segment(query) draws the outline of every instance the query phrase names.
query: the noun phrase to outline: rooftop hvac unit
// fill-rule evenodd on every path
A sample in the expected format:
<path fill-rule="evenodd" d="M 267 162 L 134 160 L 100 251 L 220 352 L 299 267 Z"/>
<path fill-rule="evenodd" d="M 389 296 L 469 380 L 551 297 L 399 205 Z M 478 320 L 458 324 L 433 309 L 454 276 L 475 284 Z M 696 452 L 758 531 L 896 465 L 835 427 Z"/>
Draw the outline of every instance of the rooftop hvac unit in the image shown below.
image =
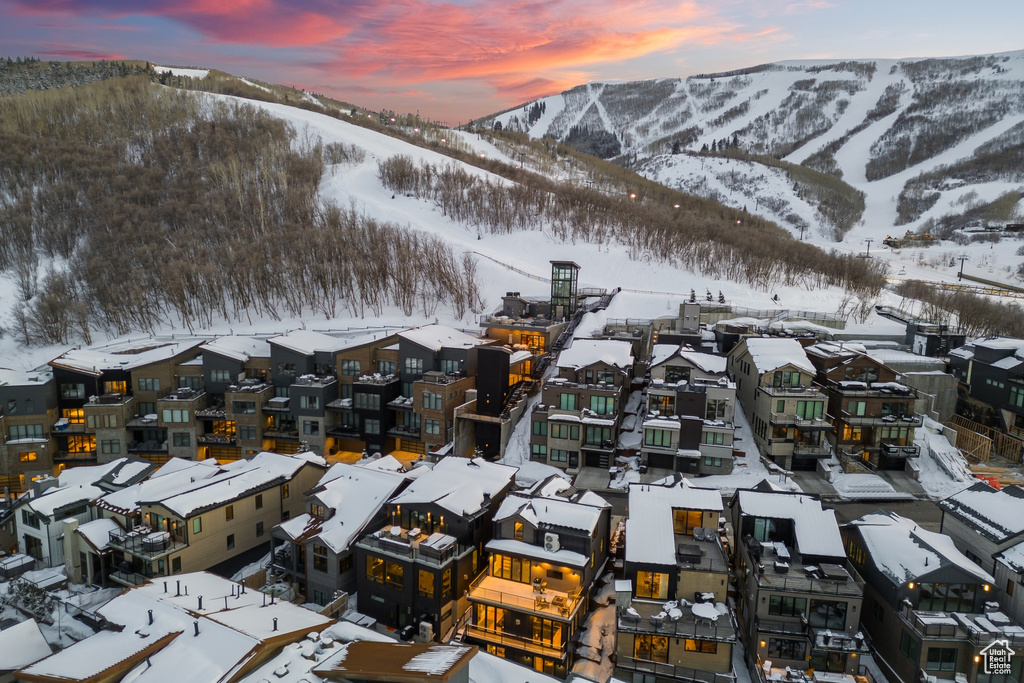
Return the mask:
<path fill-rule="evenodd" d="M 418 633 L 420 640 L 428 642 L 433 641 L 434 637 L 433 626 L 431 622 L 428 621 L 424 621 L 419 623 L 419 633 Z"/>
<path fill-rule="evenodd" d="M 555 552 L 559 551 L 560 547 L 559 537 L 558 534 L 552 533 L 545 533 L 544 540 L 544 550 L 551 552 Z"/>

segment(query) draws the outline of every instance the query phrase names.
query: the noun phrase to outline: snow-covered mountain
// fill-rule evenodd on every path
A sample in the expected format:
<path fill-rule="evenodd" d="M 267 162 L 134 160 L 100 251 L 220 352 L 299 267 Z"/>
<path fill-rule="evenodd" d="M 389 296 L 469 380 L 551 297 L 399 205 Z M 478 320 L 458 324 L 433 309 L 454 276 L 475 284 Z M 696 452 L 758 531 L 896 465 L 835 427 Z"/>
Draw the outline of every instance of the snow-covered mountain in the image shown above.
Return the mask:
<path fill-rule="evenodd" d="M 953 230 L 980 220 L 1018 222 L 1024 211 L 1024 50 L 992 55 L 934 59 L 777 62 L 727 73 L 623 83 L 589 83 L 488 118 L 482 124 L 527 132 L 532 137 L 552 137 L 622 162 L 653 180 L 756 212 L 799 234 L 801 229 L 853 243 L 911 229 L 951 235 Z M 842 179 L 853 210 L 843 209 L 845 220 L 837 220 L 826 193 L 806 191 L 819 177 L 804 168 Z M 857 192 L 863 193 L 863 211 L 858 210 Z M 735 159 L 712 158 L 721 150 Z"/>

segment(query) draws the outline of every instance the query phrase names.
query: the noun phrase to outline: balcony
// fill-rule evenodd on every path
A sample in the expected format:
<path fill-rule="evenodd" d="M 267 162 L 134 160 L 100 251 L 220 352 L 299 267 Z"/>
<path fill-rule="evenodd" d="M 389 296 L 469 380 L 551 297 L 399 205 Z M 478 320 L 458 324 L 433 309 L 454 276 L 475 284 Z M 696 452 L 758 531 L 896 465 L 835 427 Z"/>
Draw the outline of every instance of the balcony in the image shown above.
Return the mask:
<path fill-rule="evenodd" d="M 813 385 L 809 386 L 780 386 L 762 385 L 757 388 L 771 396 L 780 398 L 793 397 L 816 398 L 824 401 L 826 397 L 819 387 Z"/>
<path fill-rule="evenodd" d="M 354 380 L 353 384 L 380 386 L 384 386 L 401 381 L 398 376 L 392 374 L 386 375 L 374 374 L 372 375 L 363 375 Z"/>
<path fill-rule="evenodd" d="M 108 575 L 110 579 L 124 586 L 131 587 L 145 584 L 148 581 L 157 577 L 150 573 L 140 573 L 127 568 L 119 568 Z"/>
<path fill-rule="evenodd" d="M 408 397 L 400 396 L 387 403 L 388 408 L 395 410 L 410 411 L 414 410 L 414 404 L 415 400 L 414 397 Z"/>
<path fill-rule="evenodd" d="M 758 587 L 765 590 L 856 597 L 860 597 L 863 592 L 863 582 L 853 570 L 841 565 L 823 563 L 818 566 L 805 566 L 795 557 L 770 556 L 767 554 L 755 555 L 748 546 L 743 548 L 758 583 Z M 785 564 L 780 564 L 777 560 L 782 560 Z"/>
<path fill-rule="evenodd" d="M 883 444 L 881 446 L 881 453 L 888 458 L 900 458 L 917 457 L 920 453 L 920 447 L 915 445 L 908 445 L 904 446 L 897 444 Z"/>
<path fill-rule="evenodd" d="M 696 617 L 689 606 L 677 607 L 673 610 L 665 610 L 665 603 L 634 599 L 629 608 L 618 612 L 617 619 L 619 633 L 648 634 L 657 634 L 669 637 L 728 642 L 736 642 L 736 628 L 731 613 L 723 614 L 713 621 Z"/>
<path fill-rule="evenodd" d="M 347 425 L 344 424 L 331 427 L 325 432 L 327 436 L 339 438 L 360 439 L 361 437 L 361 433 L 359 428 L 353 425 Z"/>
<path fill-rule="evenodd" d="M 211 406 L 206 408 L 200 409 L 195 411 L 195 415 L 197 419 L 206 420 L 214 420 L 218 421 L 226 419 L 226 411 L 224 407 Z"/>
<path fill-rule="evenodd" d="M 325 387 L 337 382 L 337 379 L 332 375 L 326 375 L 320 376 L 312 374 L 298 376 L 293 382 L 291 386 L 316 387 Z"/>
<path fill-rule="evenodd" d="M 419 428 L 402 425 L 398 425 L 388 428 L 387 435 L 399 438 L 420 440 L 421 436 L 421 429 Z"/>
<path fill-rule="evenodd" d="M 70 422 L 65 418 L 60 418 L 52 427 L 53 436 L 86 434 L 86 426 L 84 422 Z"/>
<path fill-rule="evenodd" d="M 186 388 L 179 388 L 172 391 L 168 394 L 160 398 L 159 401 L 185 402 L 189 402 L 197 400 L 205 396 L 205 391 Z"/>
<path fill-rule="evenodd" d="M 581 590 L 577 588 L 569 592 L 563 592 L 483 574 L 471 583 L 468 597 L 471 602 L 480 602 L 492 604 L 520 612 L 531 613 L 570 622 L 582 602 Z"/>
<path fill-rule="evenodd" d="M 119 406 L 127 404 L 134 400 L 133 396 L 115 392 L 103 394 L 99 396 L 93 396 L 84 404 L 87 406 Z"/>
<path fill-rule="evenodd" d="M 267 414 L 286 414 L 290 412 L 290 398 L 286 397 L 273 397 L 265 404 L 261 408 L 262 413 Z"/>
<path fill-rule="evenodd" d="M 93 451 L 78 452 L 58 451 L 54 454 L 54 463 L 62 463 L 66 464 L 75 463 L 95 463 L 97 460 L 97 453 L 94 449 Z"/>
<path fill-rule="evenodd" d="M 794 414 L 774 412 L 770 414 L 769 423 L 772 426 L 787 427 L 797 427 L 803 430 L 832 430 L 833 426 L 830 421 L 832 417 L 828 416 L 812 419 L 808 419 Z"/>
<path fill-rule="evenodd" d="M 108 547 L 114 548 L 147 561 L 162 557 L 188 546 L 183 535 L 173 534 L 166 531 L 154 531 L 148 527 L 142 526 L 126 532 L 121 530 L 110 531 Z"/>
<path fill-rule="evenodd" d="M 550 644 L 488 628 L 472 623 L 466 625 L 466 637 L 492 644 L 514 648 L 557 660 L 563 659 L 567 654 L 563 648 L 567 645 L 563 637 L 562 647 L 555 647 Z"/>
<path fill-rule="evenodd" d="M 809 627 L 808 633 L 811 640 L 813 649 L 831 652 L 860 653 L 867 653 L 869 649 L 862 634 L 858 632 L 854 637 L 839 629 L 833 629 L 814 627 Z"/>
<path fill-rule="evenodd" d="M 460 374 L 447 374 L 437 371 L 425 372 L 420 379 L 416 380 L 417 383 L 423 383 L 433 385 L 446 385 L 464 379 Z"/>
<path fill-rule="evenodd" d="M 127 421 L 125 427 L 128 429 L 152 429 L 159 428 L 159 423 L 158 416 L 155 414 L 137 415 Z"/>
<path fill-rule="evenodd" d="M 659 679 L 663 677 L 668 679 L 696 683 L 735 683 L 736 677 L 731 671 L 725 672 L 714 672 L 678 666 L 672 664 L 656 662 L 620 655 L 616 662 L 616 668 L 657 676 Z"/>
<path fill-rule="evenodd" d="M 917 610 L 905 602 L 900 609 L 899 617 L 923 639 L 934 640 L 969 642 L 976 646 L 983 647 L 996 639 L 1005 639 L 1012 648 L 1024 647 L 1024 635 L 1002 612 L 984 613 L 986 614 Z M 994 624 L 1005 624 L 1002 629 Z"/>
<path fill-rule="evenodd" d="M 198 445 L 227 446 L 232 446 L 236 444 L 236 437 L 225 434 L 212 433 L 208 434 L 201 434 L 196 437 L 196 441 Z"/>
<path fill-rule="evenodd" d="M 757 616 L 755 619 L 755 629 L 758 634 L 777 634 L 781 635 L 805 637 L 808 635 L 809 629 L 806 617 L 801 617 L 798 619 L 763 619 Z"/>
<path fill-rule="evenodd" d="M 277 439 L 294 440 L 299 440 L 299 433 L 297 429 L 268 429 L 263 432 L 263 438 Z"/>
<path fill-rule="evenodd" d="M 420 529 L 406 530 L 396 526 L 386 528 L 360 540 L 359 544 L 365 548 L 402 558 L 440 567 L 473 551 L 473 547 L 459 544 L 454 537 L 439 533 L 430 534 L 418 533 Z"/>
<path fill-rule="evenodd" d="M 830 453 L 828 446 L 824 444 L 805 444 L 795 443 L 793 450 L 793 455 L 803 457 L 827 457 Z"/>
<path fill-rule="evenodd" d="M 127 446 L 128 453 L 147 454 L 164 454 L 168 452 L 167 441 L 160 441 L 150 440 L 148 441 L 130 441 Z"/>

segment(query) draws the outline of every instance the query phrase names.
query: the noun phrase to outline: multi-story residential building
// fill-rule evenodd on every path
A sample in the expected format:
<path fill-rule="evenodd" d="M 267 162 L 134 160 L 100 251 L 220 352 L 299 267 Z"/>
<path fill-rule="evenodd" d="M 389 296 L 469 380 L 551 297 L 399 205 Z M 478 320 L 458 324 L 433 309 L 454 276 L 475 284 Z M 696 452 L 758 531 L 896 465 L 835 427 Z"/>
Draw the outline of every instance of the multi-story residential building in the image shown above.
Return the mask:
<path fill-rule="evenodd" d="M 50 474 L 53 469 L 56 441 L 51 432 L 51 428 L 58 420 L 58 410 L 55 384 L 51 369 L 47 367 L 27 373 L 0 368 L 0 440 L 0 485 L 11 494 L 16 494 L 29 488 L 33 477 Z"/>
<path fill-rule="evenodd" d="M 470 400 L 466 393 L 476 388 L 476 376 L 478 364 L 478 346 L 495 344 L 495 340 L 477 337 L 441 325 L 427 325 L 398 333 L 402 404 L 396 399 L 388 404 L 396 413 L 395 424 L 406 427 L 408 435 L 401 440 L 401 450 L 414 453 L 422 453 L 439 448 L 454 440 L 454 409 Z"/>
<path fill-rule="evenodd" d="M 284 601 L 269 602 L 265 593 L 245 589 L 241 584 L 204 572 L 175 575 L 173 580 L 156 581 L 124 591 L 95 608 L 94 617 L 104 628 L 15 673 L 17 680 L 44 683 L 93 683 L 99 681 L 237 681 L 277 654 L 283 647 L 314 637 L 332 624 L 332 619 Z"/>
<path fill-rule="evenodd" d="M 213 339 L 200 347 L 202 354 L 202 385 L 192 389 L 204 389 L 210 397 L 210 406 L 225 406 L 224 394 L 228 386 L 241 384 L 247 380 L 262 383 L 269 383 L 271 371 L 271 348 L 266 338 L 243 336 L 226 336 Z"/>
<path fill-rule="evenodd" d="M 90 520 L 90 503 L 108 493 L 131 485 L 147 477 L 156 467 L 151 463 L 132 457 L 124 457 L 110 463 L 66 469 L 56 478 L 48 476 L 34 480 L 31 494 L 19 499 L 15 513 L 16 532 L 20 550 L 34 558 L 40 567 L 55 567 L 65 563 L 65 545 L 62 540 L 68 520 L 73 520 L 71 531 L 79 523 Z"/>
<path fill-rule="evenodd" d="M 938 506 L 942 511 L 941 532 L 951 537 L 957 548 L 985 571 L 992 573 L 996 570 L 996 556 L 1024 540 L 1024 489 L 1020 486 L 1008 486 L 998 490 L 985 482 L 976 483 L 938 502 Z"/>
<path fill-rule="evenodd" d="M 325 460 L 311 453 L 292 455 L 263 452 L 250 459 L 239 460 L 218 467 L 212 476 L 188 481 L 174 481 L 172 486 L 155 486 L 143 489 L 145 496 L 138 501 L 141 526 L 111 533 L 109 543 L 117 569 L 109 578 L 123 585 L 136 585 L 150 579 L 212 568 L 260 545 L 270 548 L 270 530 L 282 521 L 305 511 L 304 492 L 313 488 L 326 470 Z"/>
<path fill-rule="evenodd" d="M 112 491 L 91 502 L 89 508 L 89 521 L 66 522 L 64 532 L 64 564 L 69 582 L 105 587 L 110 585 L 109 574 L 118 569 L 114 560 L 114 550 L 110 545 L 111 534 L 117 536 L 141 526 L 143 522 L 139 500 L 157 497 L 162 494 L 217 475 L 219 471 L 218 463 L 211 459 L 196 461 L 189 459 L 174 458 L 148 474 L 148 478 L 128 486 Z M 130 469 L 122 468 L 119 473 L 121 478 L 130 473 Z M 123 562 L 123 556 L 119 554 L 117 562 Z M 148 462 L 141 462 L 153 468 Z"/>
<path fill-rule="evenodd" d="M 170 458 L 167 422 L 158 411 L 158 401 L 179 388 L 192 389 L 200 366 L 185 364 L 199 356 L 200 341 L 174 343 L 123 344 L 106 347 L 101 350 L 73 349 L 50 362 L 57 387 L 59 418 L 54 425 L 57 444 L 53 463 L 68 466 L 106 461 L 130 453 L 161 463 Z M 185 414 L 169 414 L 172 420 Z M 87 421 L 87 413 L 96 419 Z"/>
<path fill-rule="evenodd" d="M 331 456 L 351 458 L 363 452 L 389 452 L 402 449 L 401 438 L 418 438 L 420 433 L 404 429 L 404 424 L 396 423 L 396 413 L 388 405 L 401 395 L 401 381 L 399 375 L 399 346 L 397 336 L 377 334 L 347 340 L 346 345 L 337 354 L 338 399 L 327 403 L 326 453 Z"/>
<path fill-rule="evenodd" d="M 735 538 L 734 569 L 740 583 L 739 620 L 748 650 L 756 659 L 758 673 L 765 679 L 773 678 L 774 670 L 783 670 L 787 667 L 851 674 L 859 671 L 858 657 L 867 650 L 859 630 L 864 587 L 861 578 L 848 562 L 834 511 L 823 509 L 817 496 L 775 490 L 766 480 L 752 490 L 737 490 L 731 502 Z"/>
<path fill-rule="evenodd" d="M 509 494 L 494 515 L 494 538 L 485 545 L 490 557 L 486 571 L 471 583 L 468 597 L 472 610 L 465 637 L 496 655 L 536 670 L 563 678 L 567 676 L 575 659 L 574 638 L 586 620 L 590 595 L 607 562 L 611 505 L 590 490 L 578 494 L 561 478 L 556 477 L 540 483 L 528 492 Z"/>
<path fill-rule="evenodd" d="M 626 680 L 727 682 L 732 679 L 732 649 L 737 639 L 735 616 L 726 605 L 730 566 L 718 532 L 723 503 L 719 490 L 696 488 L 686 478 L 663 484 L 631 484 L 629 490 L 629 516 L 626 523 L 624 575 L 632 590 L 617 600 L 616 674 Z"/>
<path fill-rule="evenodd" d="M 535 356 L 528 350 L 515 350 L 502 346 L 482 346 L 477 349 L 478 363 L 475 392 L 467 392 L 467 402 L 455 407 L 454 418 L 453 454 L 465 456 L 476 454 L 489 459 L 502 457 L 515 425 L 525 411 L 526 403 L 525 399 L 536 385 L 530 377 L 530 368 Z"/>
<path fill-rule="evenodd" d="M 942 515 L 941 532 L 951 538 L 957 549 L 995 578 L 993 595 L 1004 611 L 1017 623 L 1024 623 L 1024 590 L 1019 586 L 1024 580 L 1024 487 L 1012 486 L 996 489 L 984 482 L 977 483 L 938 502 Z"/>
<path fill-rule="evenodd" d="M 576 339 L 571 346 L 560 353 L 556 362 L 558 375 L 544 382 L 541 403 L 535 407 L 532 416 L 531 459 L 565 469 L 576 469 L 583 465 L 606 468 L 612 463 L 622 420 L 622 411 L 629 393 L 633 374 L 634 357 L 631 344 L 625 341 Z"/>
<path fill-rule="evenodd" d="M 994 600 L 993 577 L 959 551 L 950 537 L 923 529 L 913 521 L 890 512 L 877 511 L 843 526 L 847 550 L 852 562 L 865 579 L 865 603 L 860 622 L 873 641 L 877 662 L 886 664 L 890 679 L 910 683 L 921 680 L 954 680 L 975 683 L 1020 680 L 1020 663 L 1009 660 L 1013 670 L 1007 675 L 991 675 L 982 664 L 987 649 L 996 641 L 1015 650 L 1024 646 L 1024 629 L 998 610 Z"/>
<path fill-rule="evenodd" d="M 814 418 L 830 422 L 833 428 L 825 433 L 833 448 L 841 457 L 858 459 L 875 469 L 906 470 L 908 460 L 919 456 L 920 448 L 914 444 L 915 428 L 921 425 L 923 419 L 916 415 L 917 390 L 900 381 L 899 374 L 861 349 L 829 343 L 819 343 L 806 348 L 807 357 L 817 369 L 816 382 L 825 392 L 828 398 L 823 414 L 818 415 L 816 405 Z"/>
<path fill-rule="evenodd" d="M 957 412 L 981 423 L 1007 433 L 1018 439 L 1024 439 L 1024 340 L 1012 338 L 995 337 L 976 340 L 949 352 L 951 374 L 959 378 L 961 392 Z"/>
<path fill-rule="evenodd" d="M 354 543 L 368 528 L 379 529 L 385 518 L 384 504 L 406 483 L 405 475 L 342 463 L 335 463 L 306 497 L 306 512 L 279 524 L 271 530 L 273 552 L 272 570 L 283 572 L 309 602 L 326 605 L 337 591 L 355 592 L 357 582 Z"/>
<path fill-rule="evenodd" d="M 452 456 L 444 458 L 387 504 L 386 522 L 383 528 L 356 542 L 356 571 L 360 610 L 387 626 L 414 630 L 427 640 L 447 637 L 469 606 L 466 596 L 471 583 L 486 565 L 485 544 L 492 539 L 492 517 L 513 484 L 515 468 L 487 462 L 479 458 L 470 459 Z"/>
<path fill-rule="evenodd" d="M 817 370 L 809 361 L 802 345 L 796 339 L 773 337 L 748 337 L 740 340 L 729 354 L 728 367 L 736 382 L 738 398 L 751 426 L 755 443 L 762 454 L 784 469 L 816 471 L 818 461 L 831 454 L 823 434 L 833 428 L 825 417 L 826 394 L 812 382 Z"/>
<path fill-rule="evenodd" d="M 648 418 L 645 422 L 641 452 L 649 466 L 672 469 L 685 474 L 726 474 L 732 471 L 736 385 L 726 377 L 726 358 L 697 352 L 688 347 L 658 344 L 654 348 L 650 370 L 650 383 L 648 387 Z"/>

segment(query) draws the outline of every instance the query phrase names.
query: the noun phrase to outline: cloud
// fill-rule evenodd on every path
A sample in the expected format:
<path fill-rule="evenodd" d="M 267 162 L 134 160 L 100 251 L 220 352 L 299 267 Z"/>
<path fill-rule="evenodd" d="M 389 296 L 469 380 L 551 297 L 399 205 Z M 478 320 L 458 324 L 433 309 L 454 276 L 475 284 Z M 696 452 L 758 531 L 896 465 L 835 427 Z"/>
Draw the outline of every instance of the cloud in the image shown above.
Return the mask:
<path fill-rule="evenodd" d="M 95 61 L 107 60 L 107 61 L 128 59 L 125 55 L 117 53 L 100 52 L 96 51 L 67 49 L 59 48 L 50 48 L 39 53 L 40 55 L 57 59 Z"/>

